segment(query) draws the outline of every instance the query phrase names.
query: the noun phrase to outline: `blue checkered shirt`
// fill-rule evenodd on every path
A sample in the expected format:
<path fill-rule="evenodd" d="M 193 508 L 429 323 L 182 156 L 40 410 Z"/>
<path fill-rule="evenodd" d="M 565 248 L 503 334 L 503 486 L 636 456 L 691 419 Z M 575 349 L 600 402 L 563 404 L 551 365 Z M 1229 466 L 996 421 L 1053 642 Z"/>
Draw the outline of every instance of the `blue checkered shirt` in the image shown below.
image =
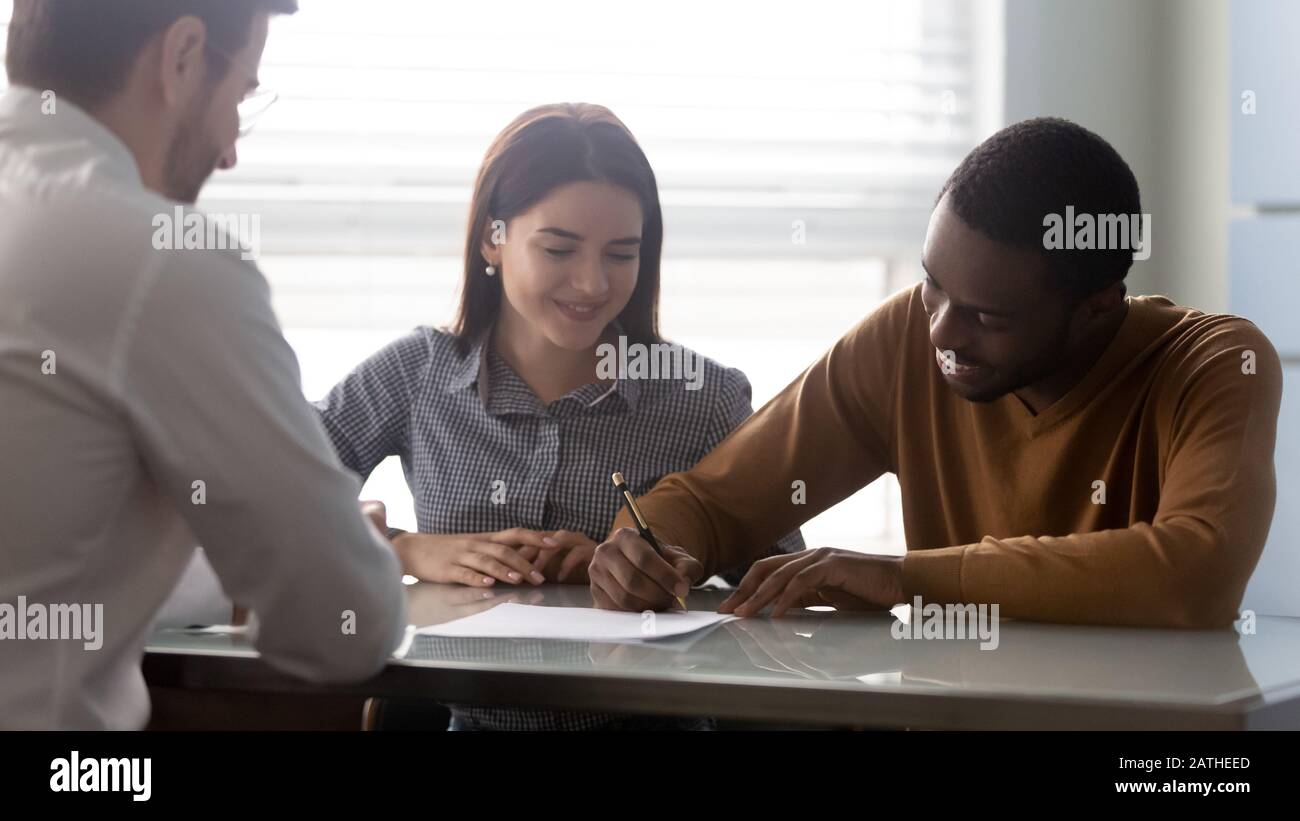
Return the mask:
<path fill-rule="evenodd" d="M 608 479 L 613 471 L 623 472 L 635 496 L 647 493 L 663 476 L 690 468 L 752 413 L 750 384 L 743 373 L 698 356 L 702 373 L 699 390 L 686 390 L 687 381 L 671 379 L 618 379 L 610 385 L 592 382 L 545 406 L 491 346 L 488 334 L 462 356 L 451 333 L 423 326 L 375 353 L 315 405 L 343 464 L 365 479 L 385 457 L 399 456 L 413 497 L 419 532 L 448 534 L 498 531 L 514 527 L 582 532 L 598 543 L 604 540 L 620 505 Z M 511 729 L 594 729 L 618 720 L 618 715 L 453 705 L 450 709 L 479 725 Z M 771 553 L 800 551 L 805 546 L 797 530 L 773 545 Z M 746 568 L 738 567 L 723 575 L 734 581 Z"/>

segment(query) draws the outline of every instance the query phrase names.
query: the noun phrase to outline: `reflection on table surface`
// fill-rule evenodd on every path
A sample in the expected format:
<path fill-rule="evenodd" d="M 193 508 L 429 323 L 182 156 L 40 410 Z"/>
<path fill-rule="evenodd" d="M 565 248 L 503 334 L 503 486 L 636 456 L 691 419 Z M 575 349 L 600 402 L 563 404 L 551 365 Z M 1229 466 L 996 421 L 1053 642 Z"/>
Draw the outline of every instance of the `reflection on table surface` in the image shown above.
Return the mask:
<path fill-rule="evenodd" d="M 396 666 L 458 666 L 651 678 L 696 678 L 848 688 L 917 689 L 1130 699 L 1180 703 L 1212 704 L 1300 684 L 1300 619 L 1259 617 L 1254 635 L 1241 635 L 1238 629 L 1191 631 L 1053 625 L 1002 620 L 996 649 L 981 649 L 980 639 L 951 640 L 895 639 L 890 629 L 896 618 L 888 612 L 865 613 L 801 610 L 781 619 L 757 618 L 733 621 L 683 639 L 618 644 L 544 640 L 415 637 Z M 420 626 L 450 621 L 510 602 L 543 606 L 593 606 L 588 587 L 561 585 L 502 587 L 491 590 L 423 583 L 407 586 L 409 623 Z M 248 655 L 251 650 L 245 637 L 168 631 L 154 634 L 149 651 Z M 693 590 L 686 603 L 691 610 L 714 610 L 726 591 Z M 1263 659 L 1252 675 L 1242 651 L 1248 646 L 1252 660 Z"/>

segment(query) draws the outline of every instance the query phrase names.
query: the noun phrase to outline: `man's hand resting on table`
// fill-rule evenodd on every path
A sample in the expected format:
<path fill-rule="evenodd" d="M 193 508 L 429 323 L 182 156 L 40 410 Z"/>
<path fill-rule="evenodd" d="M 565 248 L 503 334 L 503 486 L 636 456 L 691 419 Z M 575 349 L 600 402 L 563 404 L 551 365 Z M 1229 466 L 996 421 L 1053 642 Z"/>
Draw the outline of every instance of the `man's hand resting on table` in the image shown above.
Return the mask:
<path fill-rule="evenodd" d="M 790 608 L 818 605 L 830 605 L 842 610 L 885 610 L 904 602 L 902 583 L 903 558 L 899 556 L 872 555 L 844 549 L 820 548 L 791 554 L 770 557 L 756 562 L 742 580 L 740 585 L 719 607 L 719 612 L 746 617 L 757 615 L 767 604 L 773 604 L 772 617 L 779 618 Z"/>

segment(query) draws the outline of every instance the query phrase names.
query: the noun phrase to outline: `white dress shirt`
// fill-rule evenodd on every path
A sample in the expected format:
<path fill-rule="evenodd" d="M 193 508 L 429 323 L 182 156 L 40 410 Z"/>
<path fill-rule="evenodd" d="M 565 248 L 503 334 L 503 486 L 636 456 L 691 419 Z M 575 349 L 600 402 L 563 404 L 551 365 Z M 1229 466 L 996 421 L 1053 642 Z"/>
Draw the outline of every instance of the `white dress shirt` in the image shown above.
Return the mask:
<path fill-rule="evenodd" d="M 288 673 L 315 681 L 364 679 L 379 670 L 403 635 L 405 607 L 398 560 L 357 509 L 358 478 L 342 468 L 314 412 L 302 397 L 298 365 L 270 307 L 267 281 L 238 251 L 154 250 L 154 216 L 174 213 L 175 204 L 145 189 L 132 154 L 115 135 L 64 99 L 47 115 L 39 92 L 15 87 L 0 95 L 0 728 L 140 728 L 148 721 L 148 696 L 139 667 L 150 624 L 201 544 L 228 594 L 257 613 L 256 645 L 268 663 Z M 81 603 L 89 627 L 96 604 L 102 608 L 100 646 L 76 639 L 36 638 L 34 615 Z M 26 637 L 19 638 L 12 618 L 24 603 Z"/>

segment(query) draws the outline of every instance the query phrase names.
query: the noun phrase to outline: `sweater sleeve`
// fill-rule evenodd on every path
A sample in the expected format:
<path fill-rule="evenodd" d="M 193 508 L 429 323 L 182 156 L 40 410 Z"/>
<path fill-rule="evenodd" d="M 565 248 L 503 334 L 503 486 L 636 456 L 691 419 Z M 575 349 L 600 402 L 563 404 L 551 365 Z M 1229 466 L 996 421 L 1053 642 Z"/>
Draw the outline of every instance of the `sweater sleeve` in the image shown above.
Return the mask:
<path fill-rule="evenodd" d="M 1241 320 L 1209 341 L 1213 349 L 1168 377 L 1170 385 L 1185 384 L 1164 434 L 1166 445 L 1158 511 L 1152 520 L 1124 528 L 1054 537 L 985 538 L 973 544 L 909 552 L 904 561 L 904 590 L 909 600 L 916 595 L 937 603 L 998 603 L 1001 616 L 1049 622 L 1192 628 L 1219 628 L 1233 623 L 1248 581 L 1262 551 L 1272 519 L 1276 490 L 1273 457 L 1282 381 L 1280 360 L 1268 340 L 1253 325 Z M 1245 364 L 1253 357 L 1253 372 Z"/>
<path fill-rule="evenodd" d="M 751 402 L 752 389 L 747 377 L 738 369 L 728 368 L 721 371 L 722 389 L 712 422 L 705 432 L 704 453 L 711 451 L 733 431 L 754 413 Z M 760 557 L 796 552 L 806 549 L 801 532 L 797 528 L 780 537 L 777 541 L 761 552 Z M 737 585 L 753 564 L 751 560 L 739 565 L 719 568 L 719 575 L 733 585 Z"/>
<path fill-rule="evenodd" d="M 764 556 L 779 539 L 891 469 L 891 433 L 899 343 L 914 289 L 896 294 L 834 344 L 831 349 L 689 471 L 668 475 L 638 503 L 654 531 L 665 541 L 685 549 L 703 563 L 706 576 Z M 624 511 L 614 521 L 614 529 L 632 524 Z"/>

